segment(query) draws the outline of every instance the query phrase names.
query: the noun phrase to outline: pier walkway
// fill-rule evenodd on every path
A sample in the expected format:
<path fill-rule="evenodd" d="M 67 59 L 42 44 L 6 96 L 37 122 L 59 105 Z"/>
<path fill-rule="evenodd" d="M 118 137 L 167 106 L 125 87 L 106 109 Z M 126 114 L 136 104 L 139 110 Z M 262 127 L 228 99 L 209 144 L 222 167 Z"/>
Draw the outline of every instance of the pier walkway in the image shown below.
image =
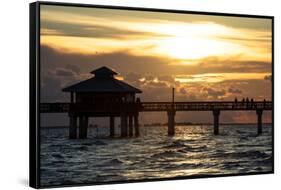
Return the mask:
<path fill-rule="evenodd" d="M 105 113 L 109 114 L 111 118 L 118 115 L 118 113 L 123 112 L 129 113 L 133 110 L 137 110 L 139 112 L 167 112 L 168 120 L 168 135 L 174 135 L 175 131 L 175 116 L 177 111 L 211 111 L 213 114 L 214 133 L 215 135 L 219 134 L 219 116 L 221 111 L 255 111 L 257 115 L 257 133 L 260 134 L 262 133 L 262 117 L 263 111 L 269 110 L 269 111 L 273 110 L 273 106 L 271 101 L 257 101 L 243 102 L 219 101 L 211 102 L 204 101 L 200 102 L 144 102 L 128 103 L 116 104 L 112 105 L 112 103 L 108 105 L 104 104 L 82 104 L 74 103 L 76 104 L 66 103 L 40 103 L 40 113 L 70 113 L 73 111 L 77 113 L 77 110 L 84 114 L 88 113 L 92 115 L 101 116 Z"/>

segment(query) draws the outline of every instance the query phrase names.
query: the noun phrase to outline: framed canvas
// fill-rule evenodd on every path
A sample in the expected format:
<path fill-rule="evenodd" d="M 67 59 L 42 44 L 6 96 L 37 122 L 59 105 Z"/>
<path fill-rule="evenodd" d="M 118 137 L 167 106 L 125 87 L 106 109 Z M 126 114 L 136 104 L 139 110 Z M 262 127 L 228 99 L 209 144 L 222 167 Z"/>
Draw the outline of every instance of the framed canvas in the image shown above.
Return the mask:
<path fill-rule="evenodd" d="M 270 16 L 250 15 L 123 7 L 47 2 L 30 3 L 30 186 L 36 188 L 153 181 L 239 175 L 268 174 L 274 172 L 274 102 L 274 80 L 273 30 L 274 18 Z"/>

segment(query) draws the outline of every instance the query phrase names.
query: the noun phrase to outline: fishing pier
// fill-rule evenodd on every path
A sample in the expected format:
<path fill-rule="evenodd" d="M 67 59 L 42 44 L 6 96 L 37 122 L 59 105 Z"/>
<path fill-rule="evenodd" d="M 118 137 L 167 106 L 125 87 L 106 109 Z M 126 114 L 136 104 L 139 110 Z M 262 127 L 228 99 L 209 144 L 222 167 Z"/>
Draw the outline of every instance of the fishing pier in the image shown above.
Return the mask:
<path fill-rule="evenodd" d="M 87 138 L 88 124 L 89 117 L 109 117 L 110 138 L 115 136 L 115 118 L 120 116 L 121 137 L 126 137 L 139 136 L 139 112 L 166 112 L 168 129 L 167 134 L 171 136 L 175 134 L 175 117 L 177 112 L 182 111 L 188 112 L 201 111 L 208 111 L 213 113 L 213 133 L 218 136 L 219 132 L 219 116 L 222 111 L 254 111 L 257 116 L 257 133 L 258 135 L 262 134 L 262 116 L 264 111 L 273 111 L 273 106 L 271 101 L 253 101 L 247 102 L 225 101 L 216 101 L 212 102 L 208 101 L 192 102 L 174 102 L 174 88 L 173 90 L 171 102 L 141 102 L 139 98 L 136 98 L 136 93 L 141 93 L 142 91 L 124 82 L 114 78 L 115 72 L 106 67 L 102 67 L 91 72 L 94 76 L 94 77 L 63 89 L 64 92 L 70 92 L 70 102 L 64 103 L 60 102 L 56 103 L 40 103 L 40 113 L 68 113 L 69 119 L 69 138 L 74 139 L 78 138 L 82 139 Z"/>

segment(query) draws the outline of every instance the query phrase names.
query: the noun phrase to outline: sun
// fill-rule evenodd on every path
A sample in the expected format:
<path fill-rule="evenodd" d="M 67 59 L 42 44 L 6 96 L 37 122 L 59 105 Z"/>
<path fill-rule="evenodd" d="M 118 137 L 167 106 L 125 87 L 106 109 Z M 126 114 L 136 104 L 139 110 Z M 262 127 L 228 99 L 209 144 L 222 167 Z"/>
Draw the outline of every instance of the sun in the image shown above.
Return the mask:
<path fill-rule="evenodd" d="M 211 56 L 221 55 L 225 53 L 226 49 L 230 48 L 229 45 L 222 42 L 211 39 L 205 38 L 192 37 L 188 36 L 184 36 L 182 37 L 174 37 L 165 39 L 158 44 L 158 51 L 165 55 L 178 59 L 200 59 Z"/>

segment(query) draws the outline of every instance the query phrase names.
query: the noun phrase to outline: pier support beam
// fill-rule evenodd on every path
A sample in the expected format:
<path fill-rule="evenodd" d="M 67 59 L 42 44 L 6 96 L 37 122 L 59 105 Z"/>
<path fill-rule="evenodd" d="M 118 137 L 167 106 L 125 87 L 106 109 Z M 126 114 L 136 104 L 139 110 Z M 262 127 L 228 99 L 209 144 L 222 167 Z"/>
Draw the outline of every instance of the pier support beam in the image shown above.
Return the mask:
<path fill-rule="evenodd" d="M 214 135 L 218 135 L 219 133 L 219 120 L 220 110 L 213 110 L 214 124 Z"/>
<path fill-rule="evenodd" d="M 80 116 L 79 119 L 79 137 L 80 139 L 84 139 L 87 138 L 88 122 L 88 117 L 86 116 Z"/>
<path fill-rule="evenodd" d="M 69 139 L 76 139 L 77 137 L 77 117 L 73 116 L 69 116 L 70 120 L 69 131 Z"/>
<path fill-rule="evenodd" d="M 132 137 L 133 135 L 133 116 L 131 115 L 129 115 L 129 131 L 128 131 L 129 133 L 129 137 Z"/>
<path fill-rule="evenodd" d="M 135 132 L 135 136 L 138 137 L 139 135 L 139 124 L 138 117 L 138 113 L 134 115 L 134 122 Z"/>
<path fill-rule="evenodd" d="M 122 114 L 121 117 L 121 137 L 127 137 L 127 115 L 126 114 Z"/>
<path fill-rule="evenodd" d="M 262 116 L 263 110 L 262 109 L 258 109 L 257 111 L 256 109 L 257 119 L 257 133 L 258 135 L 262 134 Z"/>
<path fill-rule="evenodd" d="M 175 133 L 175 110 L 168 110 L 167 114 L 168 116 L 168 134 L 169 136 L 173 136 Z"/>
<path fill-rule="evenodd" d="M 115 125 L 114 127 L 115 123 L 114 125 L 115 121 L 115 119 L 112 115 L 110 118 L 110 137 L 114 137 L 115 133 L 114 129 Z"/>

